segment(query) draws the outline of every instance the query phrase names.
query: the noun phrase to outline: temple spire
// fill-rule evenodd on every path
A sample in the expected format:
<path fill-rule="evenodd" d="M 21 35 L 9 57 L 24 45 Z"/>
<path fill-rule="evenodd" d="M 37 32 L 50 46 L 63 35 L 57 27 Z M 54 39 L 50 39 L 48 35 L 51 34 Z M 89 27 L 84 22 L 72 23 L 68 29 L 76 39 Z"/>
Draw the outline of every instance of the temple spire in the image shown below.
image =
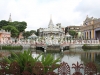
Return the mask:
<path fill-rule="evenodd" d="M 8 21 L 11 22 L 12 22 L 11 15 L 11 13 L 10 13 Z"/>
<path fill-rule="evenodd" d="M 49 28 L 53 28 L 54 26 L 52 19 L 52 15 L 50 15 L 50 21 L 48 27 Z"/>
<path fill-rule="evenodd" d="M 50 20 L 52 20 L 52 13 L 50 16 Z"/>

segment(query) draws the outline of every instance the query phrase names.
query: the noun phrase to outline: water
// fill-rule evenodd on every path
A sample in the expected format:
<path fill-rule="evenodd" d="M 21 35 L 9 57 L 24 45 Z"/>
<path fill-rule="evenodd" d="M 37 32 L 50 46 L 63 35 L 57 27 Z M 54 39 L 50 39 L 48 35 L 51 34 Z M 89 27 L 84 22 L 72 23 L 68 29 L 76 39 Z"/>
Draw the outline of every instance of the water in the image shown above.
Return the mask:
<path fill-rule="evenodd" d="M 80 64 L 85 64 L 89 62 L 93 62 L 97 67 L 100 72 L 100 64 L 99 67 L 97 62 L 96 64 L 96 57 L 99 53 L 100 55 L 100 50 L 89 50 L 85 51 L 80 48 L 77 49 L 69 50 L 63 51 L 65 52 L 56 53 L 52 53 L 52 55 L 53 55 L 55 59 L 60 56 L 61 58 L 61 62 L 63 62 L 63 61 L 68 63 L 68 65 L 69 65 L 71 70 L 71 74 L 72 74 L 76 71 L 72 68 L 72 64 L 77 64 L 77 62 Z M 41 54 L 41 51 L 36 51 L 38 52 L 34 51 L 33 52 L 33 58 L 35 55 L 35 57 L 39 55 L 40 52 Z M 82 74 L 84 74 L 84 70 L 82 69 L 80 70 Z"/>
<path fill-rule="evenodd" d="M 61 62 L 58 63 L 60 63 L 64 61 L 65 62 L 67 62 L 71 69 L 71 74 L 76 71 L 73 69 L 72 70 L 72 66 L 73 62 L 75 65 L 78 61 L 79 64 L 85 64 L 91 61 L 92 62 L 96 65 L 99 71 L 100 71 L 100 63 L 99 65 L 96 61 L 96 57 L 99 53 L 100 55 L 100 50 L 89 50 L 85 51 L 80 48 L 76 48 L 78 49 L 69 50 L 63 51 L 65 52 L 55 53 L 50 53 L 54 56 L 55 60 L 57 57 L 61 57 Z M 32 55 L 33 57 L 37 57 L 39 54 L 43 52 L 44 51 L 32 49 L 31 52 L 32 50 Z M 7 52 L 7 50 L 0 50 L 0 52 Z M 85 70 L 81 69 L 81 73 L 85 72 L 83 71 Z M 22 52 L 25 50 L 20 51 Z M 56 72 L 58 71 L 56 70 L 55 70 Z M 16 49 L 15 52 L 17 51 Z M 26 50 L 28 50 L 27 48 Z M 20 52 L 19 50 L 18 52 Z"/>

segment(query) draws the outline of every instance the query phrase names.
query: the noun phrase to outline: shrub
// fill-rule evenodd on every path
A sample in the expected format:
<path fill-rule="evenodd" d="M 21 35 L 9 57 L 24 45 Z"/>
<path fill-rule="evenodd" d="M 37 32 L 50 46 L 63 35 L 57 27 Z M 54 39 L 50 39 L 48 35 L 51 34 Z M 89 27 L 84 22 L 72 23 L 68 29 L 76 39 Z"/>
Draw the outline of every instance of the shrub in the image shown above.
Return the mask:
<path fill-rule="evenodd" d="M 100 49 L 100 46 L 89 46 L 85 44 L 82 46 L 82 49 Z"/>
<path fill-rule="evenodd" d="M 2 46 L 2 50 L 22 50 L 24 48 L 21 46 L 14 46 L 8 45 L 6 46 Z"/>

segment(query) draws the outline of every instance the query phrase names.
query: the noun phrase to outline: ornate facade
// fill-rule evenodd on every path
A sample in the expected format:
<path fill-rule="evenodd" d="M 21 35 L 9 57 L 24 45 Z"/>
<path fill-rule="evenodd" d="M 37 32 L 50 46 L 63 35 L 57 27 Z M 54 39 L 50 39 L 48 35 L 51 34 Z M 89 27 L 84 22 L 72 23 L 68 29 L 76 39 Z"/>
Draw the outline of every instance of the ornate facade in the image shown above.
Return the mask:
<path fill-rule="evenodd" d="M 89 18 L 88 15 L 83 23 L 83 25 L 81 27 L 81 32 L 83 33 L 84 39 L 99 39 L 100 41 L 100 18 L 96 19 L 98 18 L 92 18 L 94 17 Z"/>
<path fill-rule="evenodd" d="M 50 22 L 49 23 L 48 28 L 39 28 L 39 36 L 42 37 L 59 37 L 59 38 L 64 36 L 65 34 L 65 28 L 63 27 L 61 27 L 61 23 L 56 24 L 56 26 L 54 26 L 52 19 L 53 18 L 50 18 Z"/>
<path fill-rule="evenodd" d="M 0 43 L 3 44 L 1 43 L 9 41 L 11 37 L 11 33 L 2 29 L 0 31 Z"/>

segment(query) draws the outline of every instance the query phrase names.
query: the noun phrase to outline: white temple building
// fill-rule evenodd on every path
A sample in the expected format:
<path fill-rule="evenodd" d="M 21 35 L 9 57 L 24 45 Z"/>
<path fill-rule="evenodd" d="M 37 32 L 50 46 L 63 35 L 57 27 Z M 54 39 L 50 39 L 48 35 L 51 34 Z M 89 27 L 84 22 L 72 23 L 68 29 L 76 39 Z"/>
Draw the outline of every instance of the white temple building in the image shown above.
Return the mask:
<path fill-rule="evenodd" d="M 48 28 L 39 28 L 39 36 L 42 37 L 50 37 L 48 38 L 52 37 L 56 38 L 54 37 L 59 38 L 66 36 L 65 35 L 65 27 L 61 27 L 61 23 L 56 24 L 56 26 L 54 26 L 52 19 L 53 18 L 50 18 L 50 22 L 49 23 Z"/>

